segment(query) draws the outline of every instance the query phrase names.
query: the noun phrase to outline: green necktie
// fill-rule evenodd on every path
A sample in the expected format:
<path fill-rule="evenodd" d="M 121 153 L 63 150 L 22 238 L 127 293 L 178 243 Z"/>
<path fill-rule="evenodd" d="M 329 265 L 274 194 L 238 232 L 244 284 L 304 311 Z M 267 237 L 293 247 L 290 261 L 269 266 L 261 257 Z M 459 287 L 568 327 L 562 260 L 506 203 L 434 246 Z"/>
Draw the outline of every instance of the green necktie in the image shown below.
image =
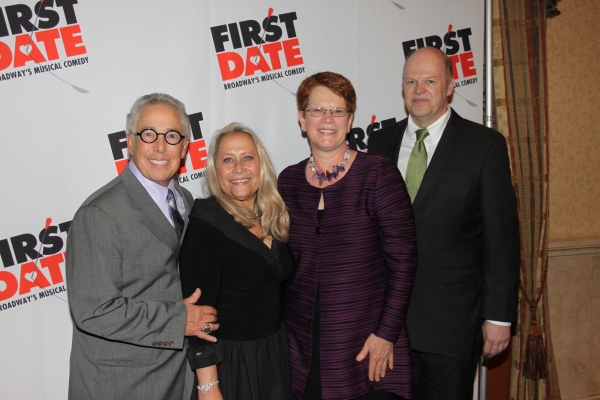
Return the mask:
<path fill-rule="evenodd" d="M 410 155 L 407 168 L 405 183 L 412 202 L 414 201 L 422 181 L 427 165 L 427 154 L 426 147 L 423 141 L 429 134 L 428 129 L 418 129 L 416 132 L 417 140 Z"/>

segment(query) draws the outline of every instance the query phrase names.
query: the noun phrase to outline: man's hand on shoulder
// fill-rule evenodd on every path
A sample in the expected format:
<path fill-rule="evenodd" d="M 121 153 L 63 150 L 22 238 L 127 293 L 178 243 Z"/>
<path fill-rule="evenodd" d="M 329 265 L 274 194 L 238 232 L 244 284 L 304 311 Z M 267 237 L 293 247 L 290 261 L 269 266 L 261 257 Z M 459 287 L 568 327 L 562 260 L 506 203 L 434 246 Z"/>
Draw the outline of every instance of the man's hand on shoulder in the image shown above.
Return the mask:
<path fill-rule="evenodd" d="M 507 348 L 510 341 L 510 326 L 506 326 L 498 325 L 486 320 L 482 326 L 484 342 L 483 351 L 483 356 L 487 358 L 491 358 L 501 353 Z"/>
<path fill-rule="evenodd" d="M 196 336 L 202 339 L 212 342 L 217 342 L 216 337 L 202 331 L 208 324 L 211 328 L 211 331 L 215 331 L 219 328 L 219 324 L 217 322 L 217 312 L 213 307 L 207 306 L 199 306 L 194 304 L 199 300 L 201 293 L 200 289 L 197 288 L 191 296 L 183 300 L 184 303 L 187 309 L 187 320 L 185 332 L 185 336 Z"/>

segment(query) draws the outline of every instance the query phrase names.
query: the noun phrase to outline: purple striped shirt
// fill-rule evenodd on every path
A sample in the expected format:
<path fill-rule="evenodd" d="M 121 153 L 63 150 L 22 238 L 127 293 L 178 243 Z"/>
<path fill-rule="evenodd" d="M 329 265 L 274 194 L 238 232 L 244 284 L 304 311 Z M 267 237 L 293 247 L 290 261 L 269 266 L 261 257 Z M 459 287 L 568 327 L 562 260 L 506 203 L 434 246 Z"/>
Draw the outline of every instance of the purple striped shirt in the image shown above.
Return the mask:
<path fill-rule="evenodd" d="M 324 189 L 314 187 L 307 182 L 305 176 L 306 160 L 285 169 L 279 177 L 279 188 L 290 213 L 291 223 L 289 245 L 297 264 L 294 275 L 284 288 L 284 319 L 289 331 L 291 384 L 292 394 L 301 399 L 305 387 L 311 361 L 312 325 L 317 289 L 320 297 L 321 343 L 320 355 L 323 399 L 352 399 L 373 390 L 385 390 L 410 399 L 413 395 L 409 341 L 404 324 L 416 268 L 416 242 L 412 207 L 401 175 L 392 161 L 383 157 L 358 153 L 355 160 L 343 178 Z M 394 343 L 394 366 L 380 382 L 369 382 L 368 377 L 368 358 L 359 363 L 355 359 L 371 333 Z M 317 219 L 317 209 L 322 191 L 326 210 L 320 225 Z"/>

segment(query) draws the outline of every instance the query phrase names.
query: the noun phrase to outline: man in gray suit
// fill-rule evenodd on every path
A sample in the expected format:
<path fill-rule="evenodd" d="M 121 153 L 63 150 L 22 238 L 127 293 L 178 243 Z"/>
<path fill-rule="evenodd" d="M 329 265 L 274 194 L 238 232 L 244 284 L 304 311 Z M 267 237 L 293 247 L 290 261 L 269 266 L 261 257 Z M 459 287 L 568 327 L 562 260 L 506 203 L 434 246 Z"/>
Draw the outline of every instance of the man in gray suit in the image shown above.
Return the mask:
<path fill-rule="evenodd" d="M 127 143 L 131 161 L 122 174 L 91 195 L 76 213 L 68 234 L 66 271 L 71 311 L 74 323 L 70 368 L 69 399 L 183 399 L 185 365 L 184 336 L 194 335 L 206 340 L 215 341 L 208 333 L 218 328 L 215 310 L 211 307 L 194 305 L 200 296 L 200 290 L 183 300 L 178 271 L 178 257 L 185 221 L 193 201 L 191 194 L 173 179 L 186 153 L 191 129 L 184 104 L 168 95 L 157 93 L 140 97 L 133 105 L 126 124 Z"/>

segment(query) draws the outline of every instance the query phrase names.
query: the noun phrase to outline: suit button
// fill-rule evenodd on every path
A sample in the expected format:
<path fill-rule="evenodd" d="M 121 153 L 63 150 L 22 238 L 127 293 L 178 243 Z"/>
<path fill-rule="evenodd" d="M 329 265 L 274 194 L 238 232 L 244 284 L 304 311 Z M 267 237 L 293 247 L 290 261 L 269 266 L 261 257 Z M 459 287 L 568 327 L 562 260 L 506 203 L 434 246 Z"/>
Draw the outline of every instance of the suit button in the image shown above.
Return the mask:
<path fill-rule="evenodd" d="M 152 344 L 153 346 L 157 346 L 159 344 L 157 342 L 153 342 Z"/>
<path fill-rule="evenodd" d="M 174 346 L 174 341 L 170 341 L 169 344 L 169 346 Z"/>
<path fill-rule="evenodd" d="M 319 235 L 320 235 L 322 231 L 320 226 L 319 225 L 316 229 L 316 234 Z"/>
<path fill-rule="evenodd" d="M 159 347 L 163 345 L 162 341 L 159 341 L 158 344 Z"/>

